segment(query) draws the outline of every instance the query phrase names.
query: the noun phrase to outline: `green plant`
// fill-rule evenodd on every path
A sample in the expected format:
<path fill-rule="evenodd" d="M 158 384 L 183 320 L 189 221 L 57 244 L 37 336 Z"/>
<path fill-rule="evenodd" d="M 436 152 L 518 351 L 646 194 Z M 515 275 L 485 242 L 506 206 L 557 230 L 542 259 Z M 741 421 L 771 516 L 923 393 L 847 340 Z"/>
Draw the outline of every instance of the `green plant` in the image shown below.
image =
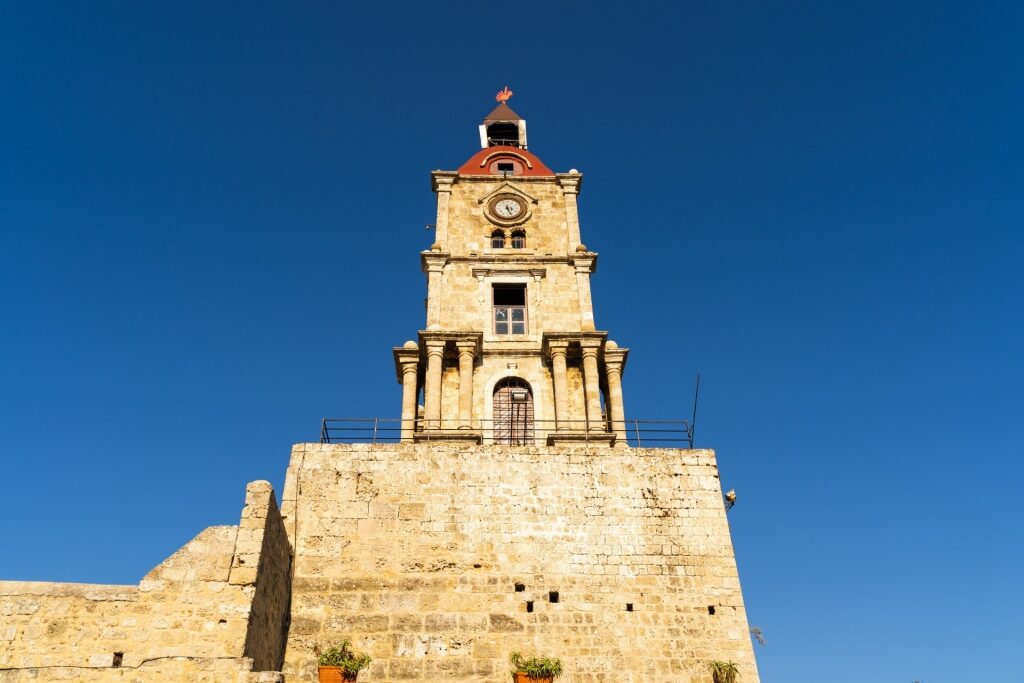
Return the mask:
<path fill-rule="evenodd" d="M 322 651 L 317 647 L 313 648 L 320 666 L 328 666 L 339 667 L 344 675 L 354 679 L 358 672 L 368 667 L 372 660 L 368 655 L 355 653 L 351 649 L 351 641 L 345 640 L 338 644 Z"/>
<path fill-rule="evenodd" d="M 715 683 L 736 683 L 739 677 L 739 670 L 737 664 L 731 661 L 713 660 L 709 662 L 709 668 Z"/>
<path fill-rule="evenodd" d="M 551 679 L 559 677 L 563 673 L 563 668 L 561 660 L 556 658 L 538 657 L 533 657 L 525 658 L 518 652 L 512 652 L 509 657 L 509 661 L 516 671 L 524 673 L 531 679 Z"/>

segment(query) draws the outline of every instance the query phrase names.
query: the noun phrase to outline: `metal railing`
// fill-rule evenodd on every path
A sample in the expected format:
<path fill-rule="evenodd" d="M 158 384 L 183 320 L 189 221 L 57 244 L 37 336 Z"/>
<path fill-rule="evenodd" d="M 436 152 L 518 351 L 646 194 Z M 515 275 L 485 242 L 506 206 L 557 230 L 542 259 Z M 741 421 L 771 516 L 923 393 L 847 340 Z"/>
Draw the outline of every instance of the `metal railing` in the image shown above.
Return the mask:
<path fill-rule="evenodd" d="M 478 435 L 484 444 L 522 445 L 545 445 L 549 436 L 562 437 L 583 443 L 607 443 L 609 435 L 616 435 L 615 425 L 606 421 L 599 422 L 599 429 L 590 430 L 586 421 L 531 420 L 527 422 L 502 420 L 472 420 L 468 426 L 458 420 L 430 420 L 419 418 L 411 421 L 416 441 L 444 440 L 449 442 L 464 433 L 467 437 Z M 401 441 L 403 420 L 399 418 L 366 417 L 362 418 L 322 418 L 320 443 L 396 443 Z M 627 419 L 619 426 L 628 445 L 635 447 L 693 448 L 694 425 L 691 420 L 653 420 Z"/>

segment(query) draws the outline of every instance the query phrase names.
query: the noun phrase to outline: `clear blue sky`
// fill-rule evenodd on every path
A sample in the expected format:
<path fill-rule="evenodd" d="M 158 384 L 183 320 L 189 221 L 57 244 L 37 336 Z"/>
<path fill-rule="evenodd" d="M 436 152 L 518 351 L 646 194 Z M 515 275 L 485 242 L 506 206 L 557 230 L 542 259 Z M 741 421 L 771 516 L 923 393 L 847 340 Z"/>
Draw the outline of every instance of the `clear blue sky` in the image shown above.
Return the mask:
<path fill-rule="evenodd" d="M 697 445 L 717 448 L 724 484 L 740 493 L 730 517 L 750 619 L 769 639 L 757 652 L 765 683 L 896 681 L 1021 683 L 1022 515 L 1017 499 L 1022 477 L 1024 258 L 1024 12 L 1020 3 L 855 3 L 465 3 L 4 2 L 0 9 L 0 469 L 6 513 L 0 516 L 2 578 L 131 583 L 207 525 L 237 523 L 245 482 L 266 477 L 280 490 L 291 443 L 316 439 L 322 415 L 397 415 L 401 403 L 390 351 L 422 327 L 424 282 L 417 260 L 434 217 L 428 170 L 456 168 L 478 148 L 476 126 L 506 83 L 517 93 L 510 104 L 529 121 L 531 149 L 553 169 L 585 172 L 581 211 L 584 241 L 602 256 L 593 287 L 598 326 L 632 351 L 624 382 L 627 413 L 642 417 L 679 417 L 688 412 L 694 374 L 705 377 Z"/>

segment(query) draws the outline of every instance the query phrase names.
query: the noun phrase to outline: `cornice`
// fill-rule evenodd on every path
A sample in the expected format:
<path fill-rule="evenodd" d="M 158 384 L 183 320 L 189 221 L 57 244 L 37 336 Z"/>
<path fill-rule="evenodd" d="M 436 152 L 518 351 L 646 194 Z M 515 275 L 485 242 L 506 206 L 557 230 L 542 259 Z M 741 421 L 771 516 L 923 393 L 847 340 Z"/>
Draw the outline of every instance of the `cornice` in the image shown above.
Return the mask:
<path fill-rule="evenodd" d="M 579 331 L 577 332 L 545 332 L 542 336 L 542 350 L 545 355 L 550 355 L 550 342 L 578 342 L 582 346 L 590 348 L 596 347 L 600 349 L 604 347 L 607 336 L 607 331 Z"/>
<path fill-rule="evenodd" d="M 542 268 L 501 268 L 481 267 L 472 269 L 473 276 L 477 278 L 488 277 L 493 275 L 508 276 L 528 276 L 536 278 L 544 278 L 546 275 L 546 269 Z"/>
<path fill-rule="evenodd" d="M 440 187 L 445 187 L 449 192 L 451 186 L 457 182 L 459 177 L 457 172 L 436 170 L 431 172 L 432 185 L 432 189 L 434 192 L 438 192 Z"/>
<path fill-rule="evenodd" d="M 555 175 L 558 184 L 562 187 L 564 192 L 569 193 L 578 194 L 582 188 L 583 175 L 578 172 L 560 173 Z"/>
<path fill-rule="evenodd" d="M 500 255 L 492 254 L 483 254 L 453 255 L 448 258 L 449 262 L 494 264 L 494 266 L 507 265 L 517 265 L 528 268 L 530 264 L 556 264 L 573 265 L 572 258 L 567 255 L 532 255 L 528 256 Z"/>
<path fill-rule="evenodd" d="M 421 252 L 421 271 L 428 272 L 431 267 L 441 268 L 449 262 L 451 253 L 433 249 Z"/>

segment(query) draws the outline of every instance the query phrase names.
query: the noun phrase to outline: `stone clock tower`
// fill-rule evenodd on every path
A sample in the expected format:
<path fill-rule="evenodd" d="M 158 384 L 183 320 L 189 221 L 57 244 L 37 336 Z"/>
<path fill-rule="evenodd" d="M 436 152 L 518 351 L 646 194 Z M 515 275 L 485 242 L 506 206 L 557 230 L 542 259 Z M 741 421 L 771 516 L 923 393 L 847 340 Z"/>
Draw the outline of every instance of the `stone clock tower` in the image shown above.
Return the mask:
<path fill-rule="evenodd" d="M 710 683 L 710 661 L 735 661 L 742 683 L 759 683 L 714 450 L 651 447 L 635 420 L 625 421 L 621 381 L 627 353 L 596 327 L 589 287 L 598 257 L 582 243 L 576 203 L 583 179 L 579 172 L 555 173 L 527 148 L 526 123 L 507 106 L 508 89 L 480 128 L 481 148 L 456 170 L 431 173 L 438 204 L 434 241 L 420 256 L 427 279 L 426 321 L 415 340 L 393 350 L 402 393 L 402 416 L 387 430 L 337 443 L 325 424 L 321 442 L 293 446 L 279 508 L 269 482 L 250 483 L 238 525 L 209 527 L 134 585 L 116 586 L 0 581 L 0 678 L 4 681 L 292 683 L 317 681 L 316 651 L 347 640 L 374 660 L 359 676 L 361 683 L 508 683 L 510 652 L 560 658 L 565 668 L 559 683 Z"/>
<path fill-rule="evenodd" d="M 596 329 L 589 283 L 598 257 L 582 243 L 576 204 L 583 180 L 580 172 L 555 173 L 527 149 L 526 122 L 503 102 L 486 117 L 480 128 L 481 149 L 455 171 L 433 171 L 431 181 L 438 200 L 434 243 L 420 255 L 427 278 L 426 324 L 417 340 L 394 350 L 397 375 L 403 387 L 402 441 L 460 441 L 479 444 L 552 445 L 578 442 L 626 446 L 621 378 L 628 351 Z M 423 411 L 417 410 L 421 394 Z"/>

